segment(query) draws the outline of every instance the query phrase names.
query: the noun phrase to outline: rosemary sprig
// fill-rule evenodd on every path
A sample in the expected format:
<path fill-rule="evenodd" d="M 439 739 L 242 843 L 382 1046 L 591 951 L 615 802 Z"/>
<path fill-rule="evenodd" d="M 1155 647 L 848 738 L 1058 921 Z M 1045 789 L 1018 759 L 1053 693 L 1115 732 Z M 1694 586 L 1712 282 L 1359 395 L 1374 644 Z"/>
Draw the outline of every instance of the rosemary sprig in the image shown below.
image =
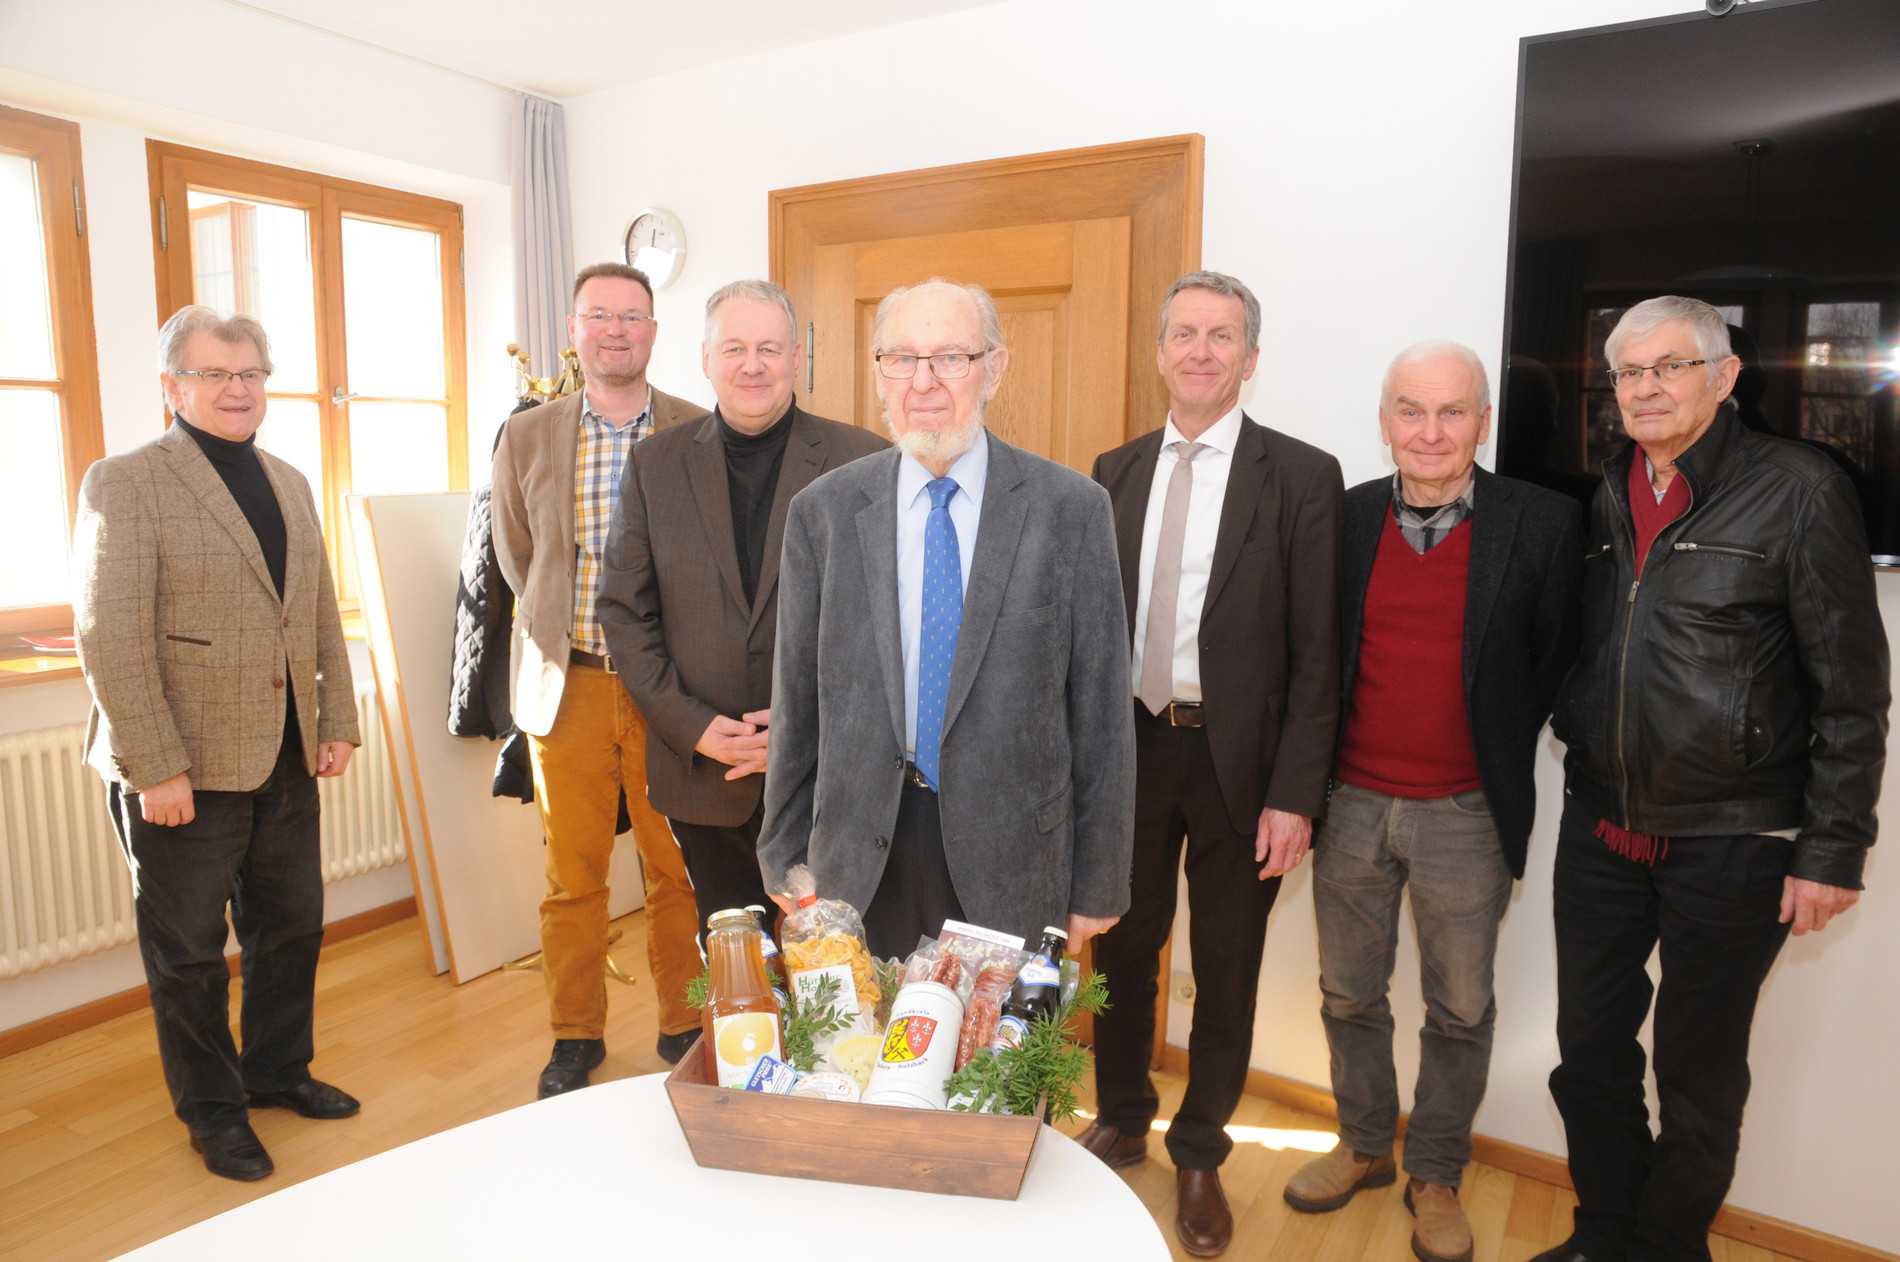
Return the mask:
<path fill-rule="evenodd" d="M 697 1010 L 703 1010 L 707 1001 L 709 985 L 709 969 L 703 965 L 701 972 L 689 981 L 685 989 L 684 998 L 687 1005 Z"/>
<path fill-rule="evenodd" d="M 1106 986 L 1100 974 L 1092 971 L 1083 980 L 1072 1000 L 1056 1013 L 1044 1015 L 1031 1024 L 1021 1044 L 998 1052 L 980 1050 L 966 1067 L 951 1077 L 948 1086 L 956 1110 L 1034 1116 L 1045 1099 L 1051 1124 L 1072 1118 L 1080 1102 L 1075 1090 L 1092 1065 L 1092 1053 L 1068 1039 L 1067 1021 L 1077 1011 L 1098 1015 L 1108 1007 Z"/>

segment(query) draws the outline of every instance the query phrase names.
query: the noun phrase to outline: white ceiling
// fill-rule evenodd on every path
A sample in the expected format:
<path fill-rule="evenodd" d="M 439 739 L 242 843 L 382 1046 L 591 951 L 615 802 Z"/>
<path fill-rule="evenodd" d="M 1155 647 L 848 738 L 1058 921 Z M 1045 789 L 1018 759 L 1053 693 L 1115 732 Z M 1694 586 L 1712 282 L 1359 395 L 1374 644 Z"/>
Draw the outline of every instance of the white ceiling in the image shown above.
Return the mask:
<path fill-rule="evenodd" d="M 275 15 L 552 99 L 563 99 L 636 80 L 973 7 L 993 0 L 703 0 L 529 0 L 275 0 L 225 0 L 239 7 Z"/>

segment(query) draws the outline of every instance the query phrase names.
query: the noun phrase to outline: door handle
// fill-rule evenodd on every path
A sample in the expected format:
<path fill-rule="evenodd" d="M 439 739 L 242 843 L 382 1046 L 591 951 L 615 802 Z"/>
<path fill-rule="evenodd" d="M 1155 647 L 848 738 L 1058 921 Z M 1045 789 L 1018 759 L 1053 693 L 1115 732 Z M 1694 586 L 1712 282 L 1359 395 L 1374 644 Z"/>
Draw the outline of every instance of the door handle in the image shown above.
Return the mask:
<path fill-rule="evenodd" d="M 807 394 L 813 393 L 815 377 L 814 342 L 814 326 L 813 322 L 808 322 L 806 340 L 805 355 L 807 363 Z"/>
<path fill-rule="evenodd" d="M 332 401 L 333 405 L 340 408 L 344 406 L 350 401 L 360 397 L 356 394 L 347 392 L 343 387 L 339 386 L 333 392 Z"/>

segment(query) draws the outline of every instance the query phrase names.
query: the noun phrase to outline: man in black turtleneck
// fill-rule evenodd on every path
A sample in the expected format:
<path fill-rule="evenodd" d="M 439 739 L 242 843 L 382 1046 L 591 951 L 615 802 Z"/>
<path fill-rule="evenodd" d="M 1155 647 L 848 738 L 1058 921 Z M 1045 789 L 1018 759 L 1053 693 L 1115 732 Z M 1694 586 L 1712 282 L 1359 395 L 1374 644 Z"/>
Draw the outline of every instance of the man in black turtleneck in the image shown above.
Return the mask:
<path fill-rule="evenodd" d="M 349 664 L 316 505 L 301 473 L 255 446 L 267 403 L 268 339 L 257 321 L 192 305 L 173 316 L 159 333 L 161 380 L 175 422 L 158 440 L 93 464 L 82 487 L 75 537 L 75 632 L 94 706 L 86 756 L 107 781 L 109 810 L 132 868 L 136 916 L 163 1067 L 176 1112 L 212 1173 L 247 1181 L 271 1174 L 272 1162 L 248 1124 L 248 1108 L 283 1107 L 312 1118 L 347 1118 L 359 1109 L 352 1097 L 311 1077 L 315 972 L 324 929 L 317 777 L 340 775 L 360 740 Z M 226 906 L 243 955 L 242 1055 L 229 1032 Z"/>
<path fill-rule="evenodd" d="M 613 518 L 597 612 L 619 674 L 655 738 L 647 746 L 649 799 L 670 823 L 692 877 L 702 933 L 707 916 L 726 908 L 768 904 L 757 858 L 777 616 L 777 576 L 785 516 L 791 498 L 822 473 L 888 445 L 869 431 L 803 413 L 793 402 L 801 357 L 792 305 L 783 290 L 767 282 L 747 279 L 724 287 L 708 300 L 703 362 L 719 404 L 712 417 L 657 434 L 635 447 L 626 464 Z"/>

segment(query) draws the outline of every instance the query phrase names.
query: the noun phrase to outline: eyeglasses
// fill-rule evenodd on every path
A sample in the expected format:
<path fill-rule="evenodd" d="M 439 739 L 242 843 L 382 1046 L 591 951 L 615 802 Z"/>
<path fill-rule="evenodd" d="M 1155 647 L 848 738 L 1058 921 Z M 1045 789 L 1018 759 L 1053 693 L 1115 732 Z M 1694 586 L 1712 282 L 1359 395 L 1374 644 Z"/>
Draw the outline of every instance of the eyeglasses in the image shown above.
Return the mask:
<path fill-rule="evenodd" d="M 1708 363 L 1703 359 L 1687 360 L 1667 360 L 1650 366 L 1612 369 L 1607 374 L 1613 387 L 1619 389 L 1637 384 L 1646 372 L 1654 372 L 1660 381 L 1673 382 L 1683 377 L 1690 369 Z"/>
<path fill-rule="evenodd" d="M 920 363 L 928 363 L 934 377 L 940 380 L 960 379 L 969 373 L 974 362 L 987 354 L 988 350 L 976 352 L 950 352 L 924 356 L 894 353 L 879 353 L 875 357 L 881 375 L 891 379 L 907 379 L 914 376 Z"/>
<path fill-rule="evenodd" d="M 583 322 L 592 327 L 605 328 L 617 322 L 633 330 L 642 324 L 655 322 L 656 317 L 632 312 L 611 312 L 598 308 L 578 313 Z"/>
<path fill-rule="evenodd" d="M 222 388 L 236 378 L 247 388 L 256 388 L 263 385 L 270 374 L 266 369 L 253 369 L 236 372 L 220 369 L 205 369 L 203 370 L 178 370 L 172 375 L 179 376 L 195 376 L 203 383 L 214 388 Z"/>

